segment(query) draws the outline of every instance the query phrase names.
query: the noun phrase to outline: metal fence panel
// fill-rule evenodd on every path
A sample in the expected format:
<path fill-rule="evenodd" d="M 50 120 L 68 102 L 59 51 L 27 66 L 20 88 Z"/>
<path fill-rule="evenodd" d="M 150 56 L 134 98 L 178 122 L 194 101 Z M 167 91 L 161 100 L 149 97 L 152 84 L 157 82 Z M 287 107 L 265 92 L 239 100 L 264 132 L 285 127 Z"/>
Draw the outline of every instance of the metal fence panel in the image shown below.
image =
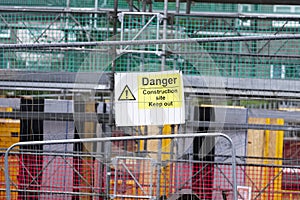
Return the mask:
<path fill-rule="evenodd" d="M 225 191 L 230 198 L 237 197 L 235 150 L 231 140 L 228 136 L 220 133 L 196 133 L 194 134 L 183 134 L 156 136 L 113 137 L 105 138 L 83 139 L 56 140 L 40 142 L 21 142 L 15 144 L 5 152 L 5 161 L 6 195 L 7 199 L 25 198 L 48 199 L 96 198 L 101 199 L 109 198 L 118 199 L 135 199 L 139 198 L 146 199 L 173 198 L 177 195 L 186 195 L 201 198 L 211 197 Z M 168 151 L 164 150 L 163 144 L 166 140 L 174 144 L 195 137 L 224 138 L 232 150 L 231 161 L 217 164 L 204 159 L 196 160 L 192 158 L 180 158 L 176 145 L 168 146 Z M 58 148 L 71 144 L 75 146 L 79 145 L 83 147 L 94 146 L 100 144 L 107 147 L 104 152 L 91 151 L 81 152 Z M 218 167 L 226 166 L 232 176 L 217 182 L 213 181 L 226 174 L 214 174 Z M 141 142 L 153 145 L 147 150 L 140 151 L 141 146 L 136 145 Z M 133 144 L 134 149 L 124 149 L 124 143 Z M 204 157 L 208 155 L 200 155 Z"/>

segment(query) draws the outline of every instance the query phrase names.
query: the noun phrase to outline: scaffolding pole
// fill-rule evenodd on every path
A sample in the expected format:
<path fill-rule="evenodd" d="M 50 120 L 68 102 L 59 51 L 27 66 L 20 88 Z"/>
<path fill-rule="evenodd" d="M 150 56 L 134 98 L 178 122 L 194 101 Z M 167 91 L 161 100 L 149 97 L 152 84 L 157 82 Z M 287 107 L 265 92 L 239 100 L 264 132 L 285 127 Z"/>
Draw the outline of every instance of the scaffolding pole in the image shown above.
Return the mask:
<path fill-rule="evenodd" d="M 31 48 L 38 49 L 56 47 L 71 47 L 94 46 L 108 46 L 131 45 L 145 45 L 158 44 L 191 43 L 198 43 L 221 42 L 227 42 L 250 41 L 274 40 L 285 40 L 300 39 L 300 34 L 282 34 L 280 35 L 273 35 L 251 36 L 246 36 L 226 37 L 222 37 L 200 38 L 176 39 L 172 39 L 150 40 L 140 40 L 118 41 L 111 41 L 89 42 L 84 42 L 62 43 L 51 43 L 45 44 L 47 43 L 39 44 L 26 43 L 20 44 L 1 44 L 0 49 L 26 49 Z"/>

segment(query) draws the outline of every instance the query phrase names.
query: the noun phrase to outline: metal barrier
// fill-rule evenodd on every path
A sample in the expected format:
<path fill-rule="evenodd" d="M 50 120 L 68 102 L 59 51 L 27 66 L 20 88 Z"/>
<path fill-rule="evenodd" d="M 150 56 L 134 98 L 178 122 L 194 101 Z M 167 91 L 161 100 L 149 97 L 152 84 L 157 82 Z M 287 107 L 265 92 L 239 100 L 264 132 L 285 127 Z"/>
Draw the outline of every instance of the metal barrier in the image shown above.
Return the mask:
<path fill-rule="evenodd" d="M 197 133 L 189 134 L 113 137 L 85 139 L 54 140 L 48 141 L 22 142 L 16 143 L 9 147 L 4 155 L 6 194 L 6 199 L 48 199 L 71 199 L 75 198 L 82 199 L 173 199 L 184 198 L 183 195 L 188 195 L 189 199 L 208 199 L 216 196 L 221 197 L 226 193 L 226 199 L 238 199 L 236 169 L 236 155 L 234 146 L 231 139 L 227 135 L 220 133 Z M 188 149 L 184 154 L 181 150 L 183 143 L 196 137 L 223 138 L 231 149 L 230 161 L 219 163 L 206 159 L 192 159 Z M 203 158 L 209 155 L 197 155 Z M 226 167 L 227 175 L 223 173 Z"/>

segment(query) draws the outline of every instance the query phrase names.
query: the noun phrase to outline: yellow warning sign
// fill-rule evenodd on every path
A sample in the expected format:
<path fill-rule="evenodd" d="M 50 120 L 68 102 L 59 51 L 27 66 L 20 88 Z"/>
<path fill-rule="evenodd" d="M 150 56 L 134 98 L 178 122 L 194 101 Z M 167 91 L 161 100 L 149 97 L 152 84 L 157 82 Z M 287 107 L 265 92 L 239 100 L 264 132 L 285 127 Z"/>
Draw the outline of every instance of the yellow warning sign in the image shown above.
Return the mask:
<path fill-rule="evenodd" d="M 118 99 L 119 100 L 136 100 L 136 99 L 131 91 L 128 86 L 129 85 L 126 85 L 120 95 Z"/>
<path fill-rule="evenodd" d="M 167 73 L 169 74 L 154 74 L 142 75 L 138 76 L 138 108 L 141 109 L 164 108 L 182 108 L 182 100 L 183 96 L 182 87 L 182 81 L 180 73 L 171 73 L 173 74 Z"/>

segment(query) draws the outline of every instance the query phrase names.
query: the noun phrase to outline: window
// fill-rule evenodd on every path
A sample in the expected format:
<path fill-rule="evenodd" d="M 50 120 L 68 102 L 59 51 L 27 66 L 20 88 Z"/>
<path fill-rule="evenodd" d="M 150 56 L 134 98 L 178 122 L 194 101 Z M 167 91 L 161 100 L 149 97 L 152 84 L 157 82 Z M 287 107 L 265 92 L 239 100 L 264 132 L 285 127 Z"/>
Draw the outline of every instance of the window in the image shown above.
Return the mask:
<path fill-rule="evenodd" d="M 276 5 L 278 6 L 274 6 L 274 13 L 283 14 L 300 14 L 300 6 L 296 6 L 280 5 Z M 272 23 L 274 27 L 300 27 L 300 25 L 299 21 L 273 21 L 273 23 Z"/>
<path fill-rule="evenodd" d="M 5 38 L 9 39 L 10 37 L 10 33 L 11 33 L 10 29 L 0 29 L 0 38 Z"/>
<path fill-rule="evenodd" d="M 296 65 L 291 65 L 275 64 L 270 66 L 270 78 L 273 79 L 299 79 L 300 77 L 300 66 Z"/>
<path fill-rule="evenodd" d="M 270 70 L 270 78 L 273 79 L 284 79 L 285 77 L 285 73 L 286 75 L 285 70 L 286 72 L 285 68 L 285 65 L 271 65 Z"/>
<path fill-rule="evenodd" d="M 238 12 L 241 13 L 249 13 L 251 10 L 251 5 L 249 4 L 239 4 L 238 7 Z M 246 20 L 239 19 L 238 21 L 238 25 L 240 26 L 244 26 L 248 27 L 251 26 L 251 20 L 248 19 Z"/>

